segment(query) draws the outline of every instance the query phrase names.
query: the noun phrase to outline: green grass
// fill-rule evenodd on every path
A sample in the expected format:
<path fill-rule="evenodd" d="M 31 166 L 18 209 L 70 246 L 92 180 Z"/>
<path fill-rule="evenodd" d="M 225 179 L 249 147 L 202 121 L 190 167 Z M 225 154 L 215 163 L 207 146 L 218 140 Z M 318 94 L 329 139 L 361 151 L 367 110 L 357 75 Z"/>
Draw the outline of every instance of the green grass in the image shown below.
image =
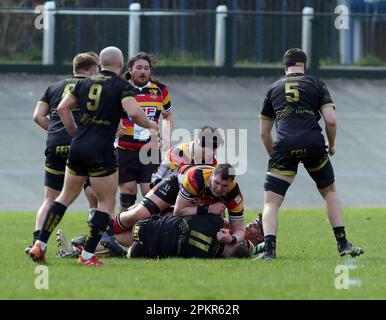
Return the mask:
<path fill-rule="evenodd" d="M 0 255 L 2 263 L 0 278 L 0 299 L 169 299 L 173 300 L 182 299 L 376 299 L 386 299 L 386 265 L 384 255 L 384 234 L 386 219 L 384 209 L 345 209 L 346 228 L 349 240 L 365 248 L 365 254 L 358 259 L 340 258 L 337 253 L 334 238 L 323 209 L 303 209 L 301 210 L 281 210 L 279 223 L 278 259 L 273 262 L 242 260 L 213 260 L 209 261 L 190 259 L 143 260 L 105 259 L 106 266 L 102 268 L 89 268 L 77 265 L 76 260 L 64 260 L 55 258 L 55 248 L 54 237 L 50 240 L 47 264 L 49 272 L 49 290 L 37 290 L 34 286 L 35 279 L 38 275 L 34 273 L 36 265 L 25 256 L 23 249 L 29 244 L 34 223 L 34 212 L 0 212 Z M 349 271 L 350 279 L 360 279 L 362 286 L 352 286 L 347 290 L 337 290 L 334 285 L 336 265 L 345 263 L 355 264 L 356 268 Z M 68 212 L 60 226 L 70 238 L 86 231 L 86 214 Z M 247 221 L 256 213 L 248 212 Z"/>

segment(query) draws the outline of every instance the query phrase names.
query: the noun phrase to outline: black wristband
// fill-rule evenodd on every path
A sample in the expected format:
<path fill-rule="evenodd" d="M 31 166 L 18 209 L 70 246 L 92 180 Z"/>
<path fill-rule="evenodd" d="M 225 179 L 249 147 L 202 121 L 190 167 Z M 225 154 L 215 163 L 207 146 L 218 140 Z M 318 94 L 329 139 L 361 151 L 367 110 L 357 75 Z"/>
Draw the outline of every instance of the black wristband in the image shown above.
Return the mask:
<path fill-rule="evenodd" d="M 232 239 L 230 243 L 231 244 L 236 244 L 237 242 L 237 237 L 233 235 L 231 237 Z"/>
<path fill-rule="evenodd" d="M 150 183 L 149 186 L 151 190 L 154 186 L 155 186 L 160 182 L 163 180 L 158 178 L 157 179 Z"/>
<path fill-rule="evenodd" d="M 208 214 L 208 210 L 209 206 L 207 205 L 199 205 L 197 208 L 197 215 Z"/>

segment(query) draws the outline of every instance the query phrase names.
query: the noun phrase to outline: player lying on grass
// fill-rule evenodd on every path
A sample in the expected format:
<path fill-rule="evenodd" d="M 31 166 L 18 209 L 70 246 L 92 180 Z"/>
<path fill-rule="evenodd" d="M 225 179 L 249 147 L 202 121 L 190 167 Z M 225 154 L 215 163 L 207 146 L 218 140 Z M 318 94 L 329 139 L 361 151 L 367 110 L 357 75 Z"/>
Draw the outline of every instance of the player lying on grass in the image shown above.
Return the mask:
<path fill-rule="evenodd" d="M 193 258 L 201 258 L 205 259 L 214 258 L 228 258 L 232 257 L 245 258 L 250 256 L 253 246 L 246 242 L 232 242 L 232 236 L 229 229 L 224 229 L 224 220 L 218 215 L 208 213 L 200 215 L 170 216 L 162 217 L 158 215 L 152 217 L 138 222 L 133 228 L 133 243 L 128 252 L 128 258 L 165 258 L 170 257 Z"/>
<path fill-rule="evenodd" d="M 126 257 L 127 252 L 125 248 L 131 248 L 128 257 L 137 258 L 143 257 L 150 258 L 180 257 L 185 258 L 210 258 L 249 257 L 260 252 L 264 249 L 264 236 L 262 227 L 261 216 L 254 220 L 245 227 L 245 240 L 238 245 L 233 245 L 225 243 L 231 238 L 228 220 L 212 214 L 185 216 L 170 216 L 167 212 L 165 216 L 156 215 L 137 223 L 132 230 L 121 234 L 117 237 L 120 241 L 114 246 L 101 240 L 96 250 L 96 254 L 100 256 L 119 257 Z M 61 258 L 78 257 L 85 242 L 85 236 L 81 236 L 68 241 L 60 229 L 57 233 L 58 252 L 57 256 Z"/>
<path fill-rule="evenodd" d="M 228 164 L 220 164 L 216 168 L 209 166 L 186 166 L 181 168 L 177 175 L 173 175 L 160 183 L 149 192 L 140 204 L 128 211 L 121 214 L 115 218 L 114 224 L 115 238 L 121 243 L 129 243 L 125 238 L 131 236 L 128 232 L 136 222 L 158 214 L 168 209 L 175 203 L 174 215 L 199 215 L 209 213 L 217 214 L 222 216 L 227 208 L 228 212 L 231 237 L 227 240 L 232 244 L 239 243 L 244 240 L 244 236 L 243 199 L 237 183 L 234 179 L 234 176 L 228 172 L 234 169 Z"/>
<path fill-rule="evenodd" d="M 230 241 L 234 244 L 244 240 L 244 212 L 243 198 L 238 185 L 234 178 L 232 165 L 226 164 L 220 164 L 215 167 L 203 165 L 195 166 L 184 166 L 179 169 L 177 174 L 173 174 L 154 187 L 142 200 L 138 206 L 115 217 L 114 222 L 114 227 L 115 235 L 129 230 L 139 221 L 161 213 L 175 204 L 173 214 L 182 216 L 185 215 L 198 215 L 211 213 L 223 216 L 226 209 L 228 212 L 229 220 L 232 237 Z"/>

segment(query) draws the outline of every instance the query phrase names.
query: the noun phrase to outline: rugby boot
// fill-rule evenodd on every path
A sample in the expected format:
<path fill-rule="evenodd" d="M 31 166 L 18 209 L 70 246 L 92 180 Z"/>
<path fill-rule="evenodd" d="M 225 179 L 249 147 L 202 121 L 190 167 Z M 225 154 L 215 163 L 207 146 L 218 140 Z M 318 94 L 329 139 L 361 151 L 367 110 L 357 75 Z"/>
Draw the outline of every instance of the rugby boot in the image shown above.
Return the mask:
<path fill-rule="evenodd" d="M 93 255 L 92 258 L 88 259 L 83 259 L 82 256 L 79 256 L 78 261 L 78 263 L 87 266 L 92 266 L 99 267 L 104 265 L 104 263 L 95 255 Z"/>
<path fill-rule="evenodd" d="M 276 253 L 275 249 L 266 249 L 266 250 L 259 254 L 254 260 L 262 260 L 271 261 L 276 259 Z"/>
<path fill-rule="evenodd" d="M 33 261 L 38 262 L 43 262 L 45 259 L 45 249 L 44 251 L 39 243 L 35 243 L 34 245 L 29 252 L 29 254 Z"/>
<path fill-rule="evenodd" d="M 347 242 L 343 245 L 337 244 L 338 247 L 338 251 L 341 257 L 348 255 L 351 255 L 352 257 L 356 257 L 364 253 L 364 251 L 362 248 L 354 246 L 354 245 L 348 242 Z"/>
<path fill-rule="evenodd" d="M 110 257 L 114 257 L 125 258 L 127 254 L 127 250 L 124 249 L 113 236 L 108 235 L 108 234 L 109 233 L 105 232 L 102 237 L 100 241 L 100 244 L 104 247 L 109 250 Z"/>

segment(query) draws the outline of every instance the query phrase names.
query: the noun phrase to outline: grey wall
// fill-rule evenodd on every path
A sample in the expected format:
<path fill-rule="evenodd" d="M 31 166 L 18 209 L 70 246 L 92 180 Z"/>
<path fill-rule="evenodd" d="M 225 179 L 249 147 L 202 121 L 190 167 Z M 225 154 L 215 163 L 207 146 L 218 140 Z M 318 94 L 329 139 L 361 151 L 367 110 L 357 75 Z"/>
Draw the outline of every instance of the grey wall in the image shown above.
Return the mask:
<path fill-rule="evenodd" d="M 336 175 L 338 193 L 344 206 L 385 206 L 386 202 L 386 148 L 384 122 L 386 118 L 386 81 L 354 80 L 336 80 L 328 79 L 327 85 L 337 106 L 338 124 L 337 153 L 332 159 Z M 192 130 L 206 124 L 223 128 L 244 128 L 248 130 L 248 172 L 238 178 L 248 208 L 261 208 L 265 173 L 268 158 L 260 140 L 257 116 L 267 88 L 274 79 L 254 78 L 215 78 L 163 77 L 162 81 L 168 85 L 174 110 L 176 127 Z M 32 120 L 32 115 L 35 105 L 48 85 L 62 78 L 57 76 L 0 75 L 0 210 L 37 210 L 43 198 L 44 155 L 45 133 Z M 304 169 L 300 168 L 299 173 L 285 201 L 285 207 L 324 207 L 323 203 L 314 186 Z M 73 205 L 73 209 L 87 209 L 87 204 L 83 196 Z"/>

